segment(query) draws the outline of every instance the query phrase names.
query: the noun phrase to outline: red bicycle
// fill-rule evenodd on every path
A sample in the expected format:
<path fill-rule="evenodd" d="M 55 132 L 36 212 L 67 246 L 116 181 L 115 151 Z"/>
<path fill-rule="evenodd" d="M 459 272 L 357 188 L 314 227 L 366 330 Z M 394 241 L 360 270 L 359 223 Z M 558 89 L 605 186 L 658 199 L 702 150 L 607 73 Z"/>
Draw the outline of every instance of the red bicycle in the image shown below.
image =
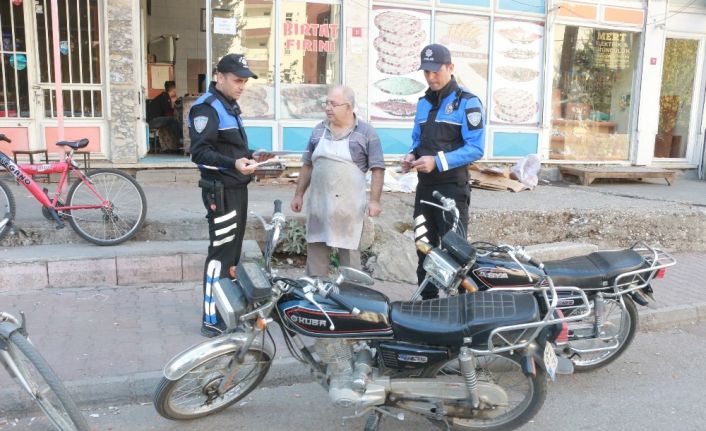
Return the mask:
<path fill-rule="evenodd" d="M 147 212 L 146 199 L 141 187 L 132 176 L 115 169 L 96 169 L 86 173 L 82 172 L 72 157 L 75 150 L 86 147 L 89 142 L 87 138 L 75 141 L 59 141 L 56 145 L 67 149 L 65 160 L 47 164 L 17 164 L 0 150 L 0 164 L 43 205 L 42 212 L 46 218 L 55 222 L 58 229 L 65 228 L 64 220 L 68 220 L 72 228 L 84 239 L 98 245 L 114 245 L 119 244 L 131 238 L 136 234 L 143 223 Z M 15 201 L 11 191 L 7 185 L 0 180 L 0 240 L 12 229 L 16 208 Z M 54 196 L 50 197 L 48 190 L 39 186 L 33 179 L 34 174 L 61 174 Z M 68 191 L 66 203 L 60 201 L 61 193 L 70 173 L 77 178 Z M 5 135 L 0 134 L 0 141 L 12 142 Z"/>

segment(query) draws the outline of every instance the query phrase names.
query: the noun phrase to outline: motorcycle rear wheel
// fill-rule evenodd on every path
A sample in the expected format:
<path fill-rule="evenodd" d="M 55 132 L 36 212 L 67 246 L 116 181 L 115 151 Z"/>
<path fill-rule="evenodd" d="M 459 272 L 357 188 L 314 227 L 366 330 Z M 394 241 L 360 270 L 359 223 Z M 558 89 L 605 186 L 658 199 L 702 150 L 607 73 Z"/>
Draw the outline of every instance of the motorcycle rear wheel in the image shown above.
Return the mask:
<path fill-rule="evenodd" d="M 638 325 L 638 310 L 631 298 L 624 296 L 625 310 L 621 307 L 619 299 L 604 299 L 605 303 L 605 320 L 603 326 L 604 330 L 610 334 L 614 333 L 619 344 L 616 349 L 603 351 L 592 353 L 583 353 L 575 355 L 571 357 L 576 372 L 586 372 L 594 370 L 607 365 L 617 359 L 627 348 L 631 343 L 634 338 Z M 584 320 L 568 323 L 570 332 L 572 327 L 581 324 L 592 324 L 595 320 L 595 306 L 593 312 Z M 570 344 L 578 345 L 581 341 L 573 340 L 570 335 L 569 340 Z M 594 338 L 591 345 L 599 345 L 603 342 Z"/>
<path fill-rule="evenodd" d="M 537 374 L 533 377 L 524 375 L 518 357 L 506 355 L 491 354 L 477 357 L 476 370 L 478 380 L 496 384 L 502 388 L 508 394 L 509 404 L 506 409 L 499 406 L 478 410 L 473 418 L 446 417 L 452 429 L 456 431 L 503 431 L 517 428 L 531 420 L 540 410 L 546 397 L 547 389 L 547 380 L 545 371 L 539 366 L 536 367 Z M 458 376 L 459 382 L 464 382 L 462 377 L 457 359 L 453 359 L 440 365 L 432 366 L 425 371 L 425 377 L 448 376 Z"/>
<path fill-rule="evenodd" d="M 246 354 L 233 382 L 234 386 L 222 396 L 216 396 L 215 391 L 222 380 L 229 371 L 234 359 L 235 349 L 209 359 L 193 367 L 181 378 L 175 381 L 162 378 L 156 391 L 153 400 L 155 408 L 160 415 L 168 419 L 179 420 L 188 420 L 200 418 L 220 411 L 239 401 L 259 385 L 269 370 L 271 359 L 267 353 L 255 347 L 251 347 Z"/>

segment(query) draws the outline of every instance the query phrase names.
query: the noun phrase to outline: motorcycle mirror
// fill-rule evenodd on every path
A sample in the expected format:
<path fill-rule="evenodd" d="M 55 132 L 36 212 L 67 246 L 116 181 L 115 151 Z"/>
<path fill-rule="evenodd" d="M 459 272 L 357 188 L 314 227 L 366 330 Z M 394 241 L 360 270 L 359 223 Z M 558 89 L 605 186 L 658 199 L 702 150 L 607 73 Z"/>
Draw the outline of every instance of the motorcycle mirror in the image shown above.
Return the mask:
<path fill-rule="evenodd" d="M 352 268 L 344 266 L 339 267 L 339 271 L 344 281 L 350 282 L 352 283 L 366 285 L 370 286 L 374 284 L 374 280 L 366 273 L 362 271 Z"/>

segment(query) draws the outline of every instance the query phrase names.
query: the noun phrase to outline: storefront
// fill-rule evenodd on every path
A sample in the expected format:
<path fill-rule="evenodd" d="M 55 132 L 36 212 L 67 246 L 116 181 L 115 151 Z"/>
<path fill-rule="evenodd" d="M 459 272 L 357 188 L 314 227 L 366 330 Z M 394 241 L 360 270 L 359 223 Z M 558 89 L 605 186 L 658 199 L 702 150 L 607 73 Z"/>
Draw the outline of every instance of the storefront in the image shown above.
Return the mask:
<path fill-rule="evenodd" d="M 355 89 L 357 114 L 377 127 L 386 155 L 394 158 L 408 150 L 416 101 L 427 89 L 422 73 L 417 70 L 421 47 L 430 42 L 444 43 L 452 51 L 458 80 L 483 100 L 488 120 L 485 160 L 509 162 L 530 153 L 539 153 L 544 163 L 601 163 L 696 167 L 703 153 L 706 19 L 706 0 L 600 0 L 592 1 L 520 0 L 295 1 L 269 0 L 106 0 L 59 0 L 62 17 L 62 59 L 67 136 L 91 134 L 93 153 L 114 163 L 157 166 L 188 162 L 188 157 L 154 158 L 146 153 L 148 136 L 144 120 L 144 101 L 165 76 L 175 79 L 178 94 L 198 94 L 208 81 L 207 42 L 210 38 L 212 66 L 227 52 L 244 52 L 260 79 L 250 82 L 240 101 L 252 147 L 301 151 L 313 126 L 324 117 L 322 106 L 328 85 L 344 83 Z M 47 66 L 46 10 L 50 1 L 1 0 L 3 84 L 0 100 L 0 127 L 16 134 L 19 147 L 44 148 L 52 139 L 54 122 L 51 73 Z M 148 41 L 179 34 L 174 62 L 167 75 L 148 65 Z"/>

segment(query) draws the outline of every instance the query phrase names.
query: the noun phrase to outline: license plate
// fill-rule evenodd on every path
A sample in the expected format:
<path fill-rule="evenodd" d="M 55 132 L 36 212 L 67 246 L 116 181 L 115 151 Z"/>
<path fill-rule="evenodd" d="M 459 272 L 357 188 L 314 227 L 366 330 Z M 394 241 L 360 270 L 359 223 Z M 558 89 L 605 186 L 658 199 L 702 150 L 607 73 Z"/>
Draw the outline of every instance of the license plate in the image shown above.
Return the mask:
<path fill-rule="evenodd" d="M 556 376 L 556 372 L 558 365 L 558 359 L 554 351 L 552 343 L 546 341 L 543 357 L 544 363 L 548 374 L 552 381 L 555 381 Z"/>

